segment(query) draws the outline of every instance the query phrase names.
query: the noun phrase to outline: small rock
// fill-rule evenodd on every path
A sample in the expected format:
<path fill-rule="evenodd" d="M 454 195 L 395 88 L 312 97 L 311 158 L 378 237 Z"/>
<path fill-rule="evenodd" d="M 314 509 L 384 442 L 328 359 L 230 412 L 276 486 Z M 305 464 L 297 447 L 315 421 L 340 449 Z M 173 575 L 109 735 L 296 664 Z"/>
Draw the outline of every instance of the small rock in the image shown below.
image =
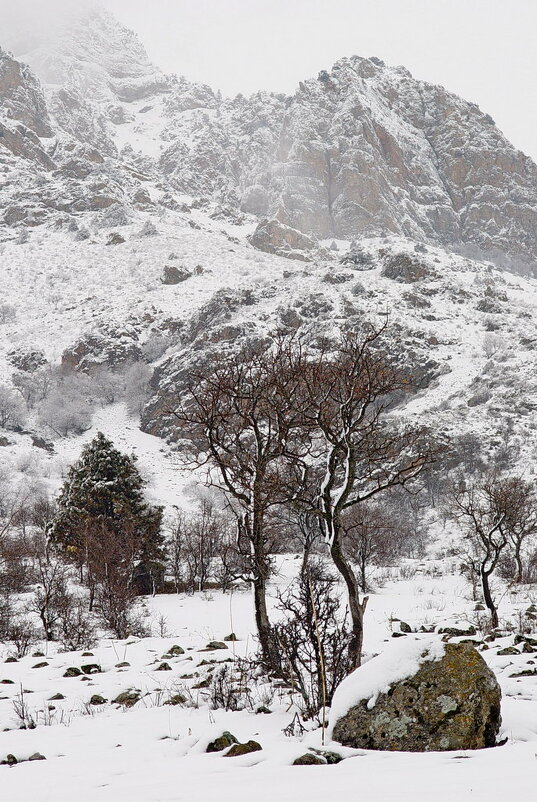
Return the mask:
<path fill-rule="evenodd" d="M 207 645 L 202 651 L 209 651 L 226 649 L 228 648 L 226 644 L 222 642 L 214 641 L 210 641 Z"/>
<path fill-rule="evenodd" d="M 502 649 L 501 649 L 497 652 L 498 656 L 501 656 L 516 655 L 520 654 L 519 650 L 515 647 L 513 646 L 509 646 Z"/>
<path fill-rule="evenodd" d="M 33 669 L 37 669 L 44 668 L 49 666 L 49 663 L 45 661 L 41 662 L 40 662 L 32 666 Z"/>
<path fill-rule="evenodd" d="M 168 648 L 167 656 L 170 657 L 179 657 L 186 652 L 186 651 L 176 644 L 177 645 L 173 646 L 169 649 Z"/>
<path fill-rule="evenodd" d="M 13 680 L 7 679 L 2 679 L 1 681 L 0 679 L 0 684 L 4 685 L 8 685 L 15 684 Z"/>
<path fill-rule="evenodd" d="M 231 633 L 223 638 L 224 642 L 234 642 L 238 641 L 238 639 L 235 633 Z"/>
<path fill-rule="evenodd" d="M 185 696 L 179 693 L 177 693 L 170 697 L 164 704 L 174 706 L 184 704 L 187 700 Z"/>
<path fill-rule="evenodd" d="M 100 673 L 102 673 L 101 667 L 97 664 L 89 664 L 81 666 L 81 669 L 84 674 L 89 675 Z"/>
<path fill-rule="evenodd" d="M 44 756 L 40 753 L 39 752 L 35 752 L 27 759 L 30 761 L 41 761 L 46 760 L 46 757 Z"/>
<path fill-rule="evenodd" d="M 155 671 L 171 671 L 172 669 L 168 662 L 162 662 L 156 669 L 155 667 Z"/>
<path fill-rule="evenodd" d="M 82 671 L 79 668 L 75 667 L 68 667 L 65 672 L 63 676 L 67 678 L 70 677 L 78 677 L 82 675 Z"/>
<path fill-rule="evenodd" d="M 400 631 L 403 633 L 407 633 L 407 634 L 412 632 L 412 630 L 409 624 L 401 620 L 400 625 Z"/>
<path fill-rule="evenodd" d="M 43 657 L 45 657 L 45 655 L 44 653 L 40 651 L 35 651 L 32 656 L 36 658 Z"/>
<path fill-rule="evenodd" d="M 119 694 L 113 701 L 113 703 L 121 705 L 128 708 L 132 707 L 139 701 L 141 697 L 141 693 L 136 690 L 129 690 Z"/>
<path fill-rule="evenodd" d="M 90 699 L 89 704 L 93 706 L 97 706 L 105 704 L 107 700 L 103 697 L 97 694 L 94 694 Z"/>
<path fill-rule="evenodd" d="M 50 701 L 55 701 L 64 700 L 65 698 L 65 696 L 61 693 L 56 693 L 56 694 L 50 697 L 49 700 Z"/>
<path fill-rule="evenodd" d="M 299 757 L 294 760 L 292 765 L 308 766 L 309 765 L 326 765 L 326 760 L 320 756 L 312 753 L 305 753 Z"/>
<path fill-rule="evenodd" d="M 7 658 L 6 657 L 5 663 L 14 663 L 18 662 L 17 658 L 11 656 Z"/>
<path fill-rule="evenodd" d="M 94 653 L 90 651 L 85 651 L 87 652 L 83 652 L 81 656 L 84 657 L 93 657 L 94 655 Z"/>
<path fill-rule="evenodd" d="M 131 664 L 130 663 L 126 661 L 123 661 L 115 665 L 116 668 L 125 668 L 130 667 Z"/>
<path fill-rule="evenodd" d="M 207 746 L 206 752 L 209 753 L 219 752 L 235 744 L 238 744 L 238 741 L 234 735 L 228 731 L 224 731 L 224 732 Z"/>
<path fill-rule="evenodd" d="M 269 708 L 263 705 L 257 708 L 255 712 L 257 713 L 255 714 L 271 714 L 272 712 Z"/>
<path fill-rule="evenodd" d="M 257 742 L 253 740 L 249 740 L 248 742 L 244 743 L 237 743 L 232 746 L 226 753 L 223 757 L 232 757 L 239 756 L 251 753 L 262 750 L 261 745 Z"/>
<path fill-rule="evenodd" d="M 17 758 L 12 754 L 8 754 L 2 764 L 6 765 L 16 765 L 18 762 Z"/>

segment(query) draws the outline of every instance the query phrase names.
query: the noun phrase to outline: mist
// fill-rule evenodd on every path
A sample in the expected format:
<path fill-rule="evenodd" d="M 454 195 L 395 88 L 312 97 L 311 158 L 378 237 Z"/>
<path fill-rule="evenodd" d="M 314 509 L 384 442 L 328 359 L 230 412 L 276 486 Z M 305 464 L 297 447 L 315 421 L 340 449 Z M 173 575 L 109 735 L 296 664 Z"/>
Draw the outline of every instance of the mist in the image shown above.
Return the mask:
<path fill-rule="evenodd" d="M 360 0 L 272 0 L 152 0 L 101 0 L 100 4 L 138 34 L 153 62 L 166 72 L 182 74 L 191 80 L 206 83 L 228 95 L 249 94 L 260 89 L 292 93 L 300 81 L 330 67 L 339 57 L 353 55 L 376 56 L 393 65 L 403 64 L 419 79 L 442 85 L 486 110 L 515 145 L 537 159 L 537 105 L 529 101 L 533 97 L 537 43 L 537 4 L 532 0 L 514 0 L 509 5 L 502 0 Z M 38 46 L 45 35 L 53 34 L 73 15 L 96 4 L 88 0 L 54 0 L 44 3 L 37 0 L 0 0 L 1 20 L 0 45 L 20 55 Z"/>

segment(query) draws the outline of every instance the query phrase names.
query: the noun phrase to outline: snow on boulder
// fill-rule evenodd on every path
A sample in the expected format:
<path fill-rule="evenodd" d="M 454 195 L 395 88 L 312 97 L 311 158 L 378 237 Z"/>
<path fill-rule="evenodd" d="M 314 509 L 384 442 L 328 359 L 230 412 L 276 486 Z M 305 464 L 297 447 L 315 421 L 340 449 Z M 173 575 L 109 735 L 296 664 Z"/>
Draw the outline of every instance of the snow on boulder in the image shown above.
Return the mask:
<path fill-rule="evenodd" d="M 444 643 L 436 636 L 399 641 L 392 644 L 381 654 L 357 669 L 342 682 L 335 693 L 330 714 L 329 733 L 333 740 L 350 747 L 394 751 L 437 751 L 481 748 L 494 746 L 501 722 L 500 711 L 501 691 L 495 676 L 473 646 L 468 643 Z"/>

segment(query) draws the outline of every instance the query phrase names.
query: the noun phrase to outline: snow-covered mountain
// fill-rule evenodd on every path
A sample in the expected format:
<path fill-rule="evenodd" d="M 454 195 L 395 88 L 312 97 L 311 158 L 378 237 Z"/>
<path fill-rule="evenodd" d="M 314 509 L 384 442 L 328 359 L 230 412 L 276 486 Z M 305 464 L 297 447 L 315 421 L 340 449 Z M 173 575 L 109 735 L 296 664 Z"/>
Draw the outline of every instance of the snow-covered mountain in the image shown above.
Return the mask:
<path fill-rule="evenodd" d="M 0 346 L 0 368 L 8 385 L 22 362 L 12 354 L 41 352 L 48 363 L 88 371 L 101 364 L 119 370 L 133 359 L 152 363 L 152 396 L 141 418 L 146 433 L 174 437 L 163 414 L 169 392 L 178 388 L 192 356 L 208 348 L 233 347 L 243 339 L 272 331 L 321 328 L 389 313 L 394 342 L 404 342 L 422 377 L 422 389 L 406 408 L 452 438 L 480 435 L 484 449 L 496 454 L 503 448 L 506 430 L 517 459 L 531 465 L 537 450 L 530 417 L 537 404 L 534 370 L 536 283 L 483 261 L 485 251 L 531 272 L 537 244 L 537 166 L 509 144 L 487 114 L 440 88 L 413 79 L 405 69 L 388 67 L 375 58 L 344 57 L 331 70 L 301 84 L 293 97 L 265 93 L 227 100 L 207 87 L 161 73 L 149 60 L 137 37 L 103 10 L 86 11 L 45 32 L 8 39 L 15 55 L 0 52 L 0 259 L 4 303 L 17 313 L 5 315 Z M 31 413 L 28 426 L 40 430 Z"/>

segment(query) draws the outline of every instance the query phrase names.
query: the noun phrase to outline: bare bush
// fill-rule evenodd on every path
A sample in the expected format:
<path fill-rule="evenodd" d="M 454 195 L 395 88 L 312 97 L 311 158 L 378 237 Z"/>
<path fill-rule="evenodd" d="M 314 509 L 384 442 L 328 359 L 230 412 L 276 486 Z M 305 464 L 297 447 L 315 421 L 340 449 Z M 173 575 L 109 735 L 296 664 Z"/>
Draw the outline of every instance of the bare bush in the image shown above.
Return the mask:
<path fill-rule="evenodd" d="M 25 404 L 19 395 L 10 387 L 4 384 L 0 384 L 0 427 L 6 429 L 18 429 L 22 427 L 27 417 L 27 412 Z"/>

